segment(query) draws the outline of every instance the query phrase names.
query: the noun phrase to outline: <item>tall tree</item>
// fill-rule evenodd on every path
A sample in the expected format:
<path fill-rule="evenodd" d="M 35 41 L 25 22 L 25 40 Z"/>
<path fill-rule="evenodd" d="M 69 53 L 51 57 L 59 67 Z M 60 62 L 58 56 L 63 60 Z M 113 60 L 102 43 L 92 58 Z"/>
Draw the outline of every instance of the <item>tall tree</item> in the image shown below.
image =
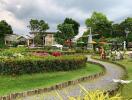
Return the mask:
<path fill-rule="evenodd" d="M 132 32 L 132 18 L 129 17 L 127 18 L 123 21 L 122 21 L 120 25 L 121 25 L 121 27 L 125 30 L 130 30 L 128 31 Z"/>
<path fill-rule="evenodd" d="M 28 27 L 31 31 L 32 32 L 39 32 L 39 21 L 36 19 L 31 19 L 29 23 Z"/>
<path fill-rule="evenodd" d="M 47 29 L 49 29 L 49 27 L 47 23 L 43 20 L 31 19 L 28 26 L 31 31 L 32 32 L 41 33 L 39 34 L 44 34 Z"/>
<path fill-rule="evenodd" d="M 34 37 L 36 43 L 38 44 L 42 44 L 43 42 L 43 46 L 45 44 L 45 40 L 46 32 L 45 32 L 48 28 L 49 30 L 49 27 L 47 23 L 43 20 L 31 19 L 29 23 L 29 26 L 28 26 L 32 33 L 33 32 L 35 35 L 35 39 Z M 35 33 L 36 33 L 37 34 L 35 34 Z M 43 37 L 44 37 L 44 38 L 43 39 Z"/>
<path fill-rule="evenodd" d="M 12 28 L 6 21 L 2 20 L 1 22 L 0 20 L 0 37 L 2 37 L 6 34 L 12 34 L 13 32 Z"/>
<path fill-rule="evenodd" d="M 0 20 L 0 48 L 3 47 L 4 47 L 4 36 L 7 34 L 13 34 L 13 32 L 12 28 L 6 21 L 2 20 L 1 22 Z"/>
<path fill-rule="evenodd" d="M 118 37 L 123 37 L 124 35 L 124 31 L 120 24 L 113 24 L 112 27 L 112 37 L 115 37 L 113 38 Z"/>
<path fill-rule="evenodd" d="M 72 24 L 74 26 L 72 26 L 75 34 L 76 36 L 79 32 L 79 30 L 80 24 L 76 21 L 71 18 L 65 18 L 64 23 L 65 24 Z"/>
<path fill-rule="evenodd" d="M 108 20 L 106 16 L 104 14 L 96 12 L 93 12 L 92 16 L 91 17 L 91 18 L 86 19 L 85 23 L 87 27 L 91 27 L 92 29 L 92 33 L 97 34 L 99 34 L 99 36 L 110 37 L 111 35 L 112 25 L 111 27 L 112 23 L 112 22 Z"/>
<path fill-rule="evenodd" d="M 73 36 L 76 36 L 79 32 L 79 30 L 80 24 L 76 21 L 70 18 L 65 18 L 64 22 L 63 23 L 58 25 L 57 28 L 58 31 L 55 35 L 55 39 L 58 43 L 63 45 L 66 41 L 70 41 L 71 43 L 71 39 L 75 37 Z"/>
<path fill-rule="evenodd" d="M 70 40 L 75 36 L 73 28 L 73 25 L 71 24 L 59 24 L 57 27 L 58 31 L 55 35 L 55 39 L 57 43 L 64 45 L 65 41 Z"/>
<path fill-rule="evenodd" d="M 127 39 L 128 37 L 129 36 L 127 35 L 132 34 L 132 18 L 129 17 L 127 18 L 123 21 L 120 23 L 120 25 L 124 32 L 124 35 Z"/>

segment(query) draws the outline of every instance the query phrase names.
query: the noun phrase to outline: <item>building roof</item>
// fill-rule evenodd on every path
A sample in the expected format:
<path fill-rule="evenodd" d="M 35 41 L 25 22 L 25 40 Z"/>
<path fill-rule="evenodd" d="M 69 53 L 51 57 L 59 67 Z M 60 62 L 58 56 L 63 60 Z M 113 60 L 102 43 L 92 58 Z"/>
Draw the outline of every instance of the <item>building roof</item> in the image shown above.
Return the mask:
<path fill-rule="evenodd" d="M 16 42 L 21 41 L 25 41 L 26 39 L 26 38 L 20 35 L 14 34 L 8 34 L 5 36 L 5 40 L 8 41 L 12 41 Z"/>
<path fill-rule="evenodd" d="M 42 32 L 48 34 L 53 34 L 57 32 L 55 32 Z M 38 32 L 28 32 L 31 34 L 36 34 L 40 32 Z"/>

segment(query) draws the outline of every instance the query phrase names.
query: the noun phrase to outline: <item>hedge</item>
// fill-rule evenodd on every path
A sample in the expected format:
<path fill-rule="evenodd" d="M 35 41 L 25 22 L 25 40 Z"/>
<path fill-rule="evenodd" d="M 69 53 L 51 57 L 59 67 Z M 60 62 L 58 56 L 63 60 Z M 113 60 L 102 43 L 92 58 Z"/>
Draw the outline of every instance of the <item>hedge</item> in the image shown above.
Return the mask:
<path fill-rule="evenodd" d="M 22 59 L 17 58 L 16 60 L 16 58 L 12 59 L 0 59 L 0 74 L 3 75 L 16 75 L 25 74 L 38 73 L 42 72 L 59 71 L 66 71 L 73 70 L 83 67 L 81 66 L 85 66 L 86 60 L 87 60 L 85 56 L 80 56 L 74 55 L 74 56 L 69 55 L 69 56 L 52 57 L 41 57 L 37 58 L 33 57 L 26 57 Z"/>

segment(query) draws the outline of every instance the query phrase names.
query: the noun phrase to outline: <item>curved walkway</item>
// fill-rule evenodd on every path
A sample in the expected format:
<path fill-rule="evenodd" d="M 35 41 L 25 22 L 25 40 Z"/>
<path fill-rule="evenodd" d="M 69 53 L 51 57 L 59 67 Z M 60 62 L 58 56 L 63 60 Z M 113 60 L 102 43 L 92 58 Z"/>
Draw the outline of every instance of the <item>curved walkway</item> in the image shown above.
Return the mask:
<path fill-rule="evenodd" d="M 106 73 L 105 75 L 100 77 L 100 78 L 90 81 L 87 81 L 80 83 L 85 89 L 90 90 L 100 89 L 105 91 L 110 90 L 112 90 L 116 88 L 118 84 L 113 82 L 112 80 L 115 79 L 121 79 L 123 76 L 125 72 L 123 68 L 122 68 L 117 65 L 106 62 L 95 60 L 90 58 L 92 57 L 88 56 L 86 57 L 88 57 L 88 61 L 96 62 L 102 64 L 105 68 L 106 69 Z M 73 85 L 63 89 L 59 90 L 57 90 L 57 93 L 65 100 L 67 100 L 68 96 L 77 96 L 81 95 L 80 90 L 81 92 L 81 89 L 78 84 L 77 85 Z M 46 93 L 39 95 L 28 97 L 23 98 L 22 100 L 31 100 L 35 98 L 37 99 L 35 100 L 59 100 L 61 99 L 57 97 L 59 96 L 57 96 L 55 91 L 48 93 Z"/>

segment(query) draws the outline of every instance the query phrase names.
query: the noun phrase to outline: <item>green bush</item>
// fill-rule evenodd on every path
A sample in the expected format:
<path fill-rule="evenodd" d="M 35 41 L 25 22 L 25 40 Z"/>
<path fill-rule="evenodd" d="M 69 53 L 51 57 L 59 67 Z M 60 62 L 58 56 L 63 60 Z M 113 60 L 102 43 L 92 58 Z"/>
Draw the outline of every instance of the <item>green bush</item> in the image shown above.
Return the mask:
<path fill-rule="evenodd" d="M 86 61 L 86 57 L 82 56 L 74 56 L 70 55 L 68 56 L 52 57 L 48 56 L 50 57 L 33 57 L 17 58 L 12 59 L 8 58 L 4 59 L 0 59 L 0 74 L 3 75 L 16 75 L 25 74 L 38 73 L 42 72 L 59 71 L 66 71 L 73 70 L 83 67 L 81 66 L 85 66 Z"/>
<path fill-rule="evenodd" d="M 76 53 L 87 53 L 85 54 L 89 53 L 93 53 L 95 51 L 91 50 L 87 50 L 87 48 L 76 48 L 75 52 L 76 50 Z"/>

